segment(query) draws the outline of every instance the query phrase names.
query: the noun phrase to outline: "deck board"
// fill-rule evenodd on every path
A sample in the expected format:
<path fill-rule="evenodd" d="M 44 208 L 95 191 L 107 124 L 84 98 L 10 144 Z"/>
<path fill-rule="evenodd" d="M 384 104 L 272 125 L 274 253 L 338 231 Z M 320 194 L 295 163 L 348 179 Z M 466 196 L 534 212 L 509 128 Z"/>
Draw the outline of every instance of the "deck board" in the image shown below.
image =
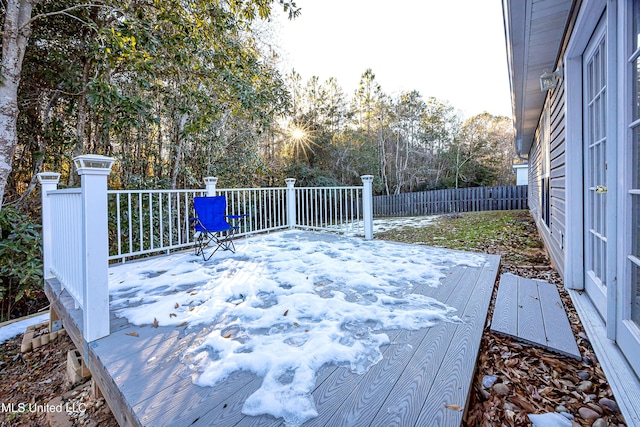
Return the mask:
<path fill-rule="evenodd" d="M 463 322 L 452 333 L 447 353 L 434 380 L 429 394 L 426 398 L 419 417 L 415 425 L 437 425 L 441 426 L 460 425 L 462 420 L 463 412 L 447 408 L 445 405 L 457 405 L 463 408 L 468 404 L 468 392 L 470 388 L 477 359 L 483 328 L 486 322 L 488 309 L 499 266 L 499 257 L 492 256 L 493 261 L 487 265 L 480 271 L 476 284 L 467 301 L 462 318 Z"/>
<path fill-rule="evenodd" d="M 450 269 L 439 287 L 416 286 L 414 292 L 429 296 L 457 309 L 461 322 L 441 322 L 432 327 L 415 330 L 388 330 L 389 344 L 382 346 L 383 359 L 362 375 L 354 374 L 347 367 L 325 366 L 318 372 L 313 396 L 319 415 L 306 422 L 303 426 L 433 425 L 458 426 L 464 413 L 443 407 L 448 403 L 465 407 L 476 361 L 483 328 L 499 265 L 499 256 L 487 256 L 487 263 L 482 267 L 459 266 Z M 215 387 L 200 387 L 193 384 L 190 369 L 181 361 L 181 350 L 207 334 L 207 330 L 188 330 L 171 327 L 136 327 L 112 315 L 110 335 L 87 345 L 81 341 L 81 325 L 75 327 L 74 342 L 88 351 L 88 365 L 120 424 L 136 426 L 281 426 L 284 422 L 271 416 L 251 417 L 241 413 L 244 402 L 260 385 L 262 380 L 252 373 L 236 372 Z M 67 322 L 81 322 L 78 311 L 69 306 L 70 300 L 61 297 L 56 308 L 69 311 L 62 319 Z M 57 292 L 54 286 L 48 294 L 52 296 Z"/>
<path fill-rule="evenodd" d="M 581 357 L 578 347 L 556 286 L 541 280 L 528 279 L 510 274 L 501 275 L 492 319 L 491 330 L 577 359 Z"/>
<path fill-rule="evenodd" d="M 518 297 L 517 280 L 516 275 L 503 274 L 500 279 L 499 291 L 497 295 L 492 318 L 492 329 L 499 331 L 507 335 L 513 336 L 517 336 Z"/>
<path fill-rule="evenodd" d="M 537 285 L 535 281 L 529 280 L 518 280 L 517 289 L 518 287 L 518 311 L 517 324 L 518 336 L 529 342 L 536 343 L 546 343 L 546 337 L 543 325 L 543 318 L 538 293 Z"/>
<path fill-rule="evenodd" d="M 540 281 L 538 281 L 538 287 L 546 334 L 547 347 L 553 349 L 559 353 L 574 357 L 580 357 L 579 350 L 571 329 L 568 318 L 564 310 L 560 296 L 555 285 Z"/>
<path fill-rule="evenodd" d="M 346 390 L 348 396 L 336 395 L 338 406 L 327 406 L 327 409 L 335 414 L 326 422 L 311 420 L 310 425 L 333 425 L 337 426 L 352 425 L 357 421 L 357 425 L 370 425 L 378 412 L 387 410 L 402 411 L 404 405 L 395 405 L 389 406 L 386 401 L 391 391 L 404 387 L 396 386 L 406 370 L 411 367 L 418 365 L 423 368 L 428 368 L 433 365 L 428 361 L 433 352 L 433 348 L 437 348 L 438 341 L 432 341 L 421 347 L 425 340 L 425 336 L 438 329 L 437 325 L 428 329 L 423 329 L 415 331 L 397 331 L 391 341 L 397 343 L 389 346 L 382 361 L 372 367 L 361 379 L 354 375 L 355 386 Z M 442 286 L 426 294 L 451 306 L 451 296 L 464 298 L 461 292 L 453 293 L 454 286 L 446 286 L 459 284 L 461 274 L 449 275 Z M 411 375 L 408 381 L 415 381 L 418 376 Z M 421 356 L 419 360 L 415 360 L 416 352 Z M 377 425 L 390 425 L 385 422 Z M 405 423 L 401 425 L 410 425 L 413 423 Z M 370 409 L 377 408 L 376 412 Z M 451 278 L 456 280 L 453 284 Z M 460 273 L 465 270 L 460 268 Z M 423 347 L 427 347 L 426 353 Z"/>

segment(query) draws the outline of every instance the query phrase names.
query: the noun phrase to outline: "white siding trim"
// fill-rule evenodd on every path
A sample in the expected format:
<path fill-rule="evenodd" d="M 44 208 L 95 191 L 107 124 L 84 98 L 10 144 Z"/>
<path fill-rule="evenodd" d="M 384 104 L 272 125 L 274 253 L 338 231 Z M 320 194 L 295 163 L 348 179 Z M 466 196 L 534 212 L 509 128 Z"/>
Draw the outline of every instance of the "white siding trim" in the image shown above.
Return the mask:
<path fill-rule="evenodd" d="M 591 35 L 607 5 L 607 0 L 585 0 L 582 5 L 564 58 L 565 70 L 565 91 L 566 101 L 565 105 L 566 121 L 565 133 L 566 137 L 565 153 L 575 153 L 566 157 L 566 200 L 567 206 L 565 250 L 565 286 L 570 289 L 584 290 L 584 252 L 583 183 L 582 114 L 582 54 L 590 39 Z"/>

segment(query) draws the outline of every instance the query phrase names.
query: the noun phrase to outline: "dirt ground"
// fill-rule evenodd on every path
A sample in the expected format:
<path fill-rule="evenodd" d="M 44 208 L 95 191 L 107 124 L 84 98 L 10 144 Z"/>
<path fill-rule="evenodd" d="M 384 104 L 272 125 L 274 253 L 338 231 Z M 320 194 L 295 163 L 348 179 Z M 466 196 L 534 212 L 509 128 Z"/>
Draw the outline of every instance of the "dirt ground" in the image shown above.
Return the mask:
<path fill-rule="evenodd" d="M 463 426 L 530 426 L 527 413 L 566 412 L 575 426 L 613 427 L 625 425 L 609 386 L 568 295 L 562 287 L 561 279 L 551 267 L 549 260 L 539 244 L 520 246 L 514 243 L 514 230 L 503 230 L 504 238 L 488 237 L 466 249 L 503 255 L 503 262 L 500 273 L 510 272 L 521 276 L 546 280 L 558 287 L 583 359 L 579 361 L 524 344 L 490 332 L 488 323 L 483 334 L 477 369 Z M 73 349 L 72 341 L 66 336 L 26 354 L 19 353 L 22 335 L 3 344 L 0 348 L 0 402 L 5 405 L 0 410 L 0 426 L 25 426 L 32 427 L 50 425 L 57 427 L 70 426 L 98 426 L 115 427 L 117 424 L 103 398 L 93 398 L 88 382 L 83 385 L 70 384 L 66 376 L 67 351 Z M 59 397 L 65 411 L 62 417 L 52 421 L 45 411 L 31 410 L 29 405 L 45 405 Z M 516 219 L 526 225 L 521 232 L 529 239 L 538 239 L 535 226 L 526 213 Z M 466 222 L 465 216 L 455 216 L 446 220 L 448 228 L 455 228 L 457 222 Z M 433 235 L 444 226 L 436 224 L 428 233 Z M 13 413 L 6 403 L 15 403 Z M 488 315 L 489 320 L 493 309 L 493 300 Z M 19 404 L 24 404 L 26 409 L 20 412 Z M 517 253 L 520 249 L 528 253 Z"/>
<path fill-rule="evenodd" d="M 67 352 L 75 348 L 70 338 L 65 335 L 48 344 L 26 353 L 20 353 L 22 335 L 5 342 L 0 348 L 0 401 L 4 406 L 0 408 L 0 426 L 12 426 L 39 427 L 49 425 L 56 427 L 77 426 L 95 426 L 118 427 L 103 397 L 96 399 L 90 391 L 90 381 L 80 384 L 71 384 L 67 376 Z"/>

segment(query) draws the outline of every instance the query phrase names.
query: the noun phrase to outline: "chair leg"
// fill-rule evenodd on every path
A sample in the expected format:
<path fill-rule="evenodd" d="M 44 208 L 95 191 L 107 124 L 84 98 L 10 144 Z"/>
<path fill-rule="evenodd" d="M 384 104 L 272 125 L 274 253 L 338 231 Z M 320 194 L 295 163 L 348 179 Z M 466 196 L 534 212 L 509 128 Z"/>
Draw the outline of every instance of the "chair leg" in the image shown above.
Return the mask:
<path fill-rule="evenodd" d="M 201 232 L 196 238 L 194 242 L 195 244 L 195 255 L 198 256 L 202 254 L 203 254 L 203 236 Z"/>

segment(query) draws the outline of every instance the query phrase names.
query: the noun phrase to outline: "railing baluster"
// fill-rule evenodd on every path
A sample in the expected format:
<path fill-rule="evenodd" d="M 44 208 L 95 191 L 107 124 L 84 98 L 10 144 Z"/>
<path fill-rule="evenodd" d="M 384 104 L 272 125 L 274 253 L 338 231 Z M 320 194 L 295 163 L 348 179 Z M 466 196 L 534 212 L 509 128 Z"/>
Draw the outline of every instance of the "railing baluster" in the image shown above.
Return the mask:
<path fill-rule="evenodd" d="M 128 227 L 129 243 L 128 250 L 129 252 L 133 252 L 133 243 L 132 222 L 132 216 L 131 193 L 128 193 Z"/>
<path fill-rule="evenodd" d="M 122 254 L 122 237 L 121 230 L 122 232 L 121 225 L 121 206 L 120 193 L 116 193 L 116 206 L 117 214 L 116 212 L 117 222 L 117 234 L 116 232 L 117 238 L 117 252 L 116 256 Z M 122 261 L 124 262 L 124 258 Z"/>
<path fill-rule="evenodd" d="M 138 211 L 139 219 L 138 217 L 139 225 L 139 229 L 140 251 L 144 251 L 144 245 L 143 224 L 143 213 L 142 192 L 138 193 Z"/>
<path fill-rule="evenodd" d="M 153 206 L 153 193 L 149 191 L 148 195 L 149 203 L 149 225 L 150 245 L 150 249 L 154 249 L 154 234 L 153 227 L 154 223 Z"/>

